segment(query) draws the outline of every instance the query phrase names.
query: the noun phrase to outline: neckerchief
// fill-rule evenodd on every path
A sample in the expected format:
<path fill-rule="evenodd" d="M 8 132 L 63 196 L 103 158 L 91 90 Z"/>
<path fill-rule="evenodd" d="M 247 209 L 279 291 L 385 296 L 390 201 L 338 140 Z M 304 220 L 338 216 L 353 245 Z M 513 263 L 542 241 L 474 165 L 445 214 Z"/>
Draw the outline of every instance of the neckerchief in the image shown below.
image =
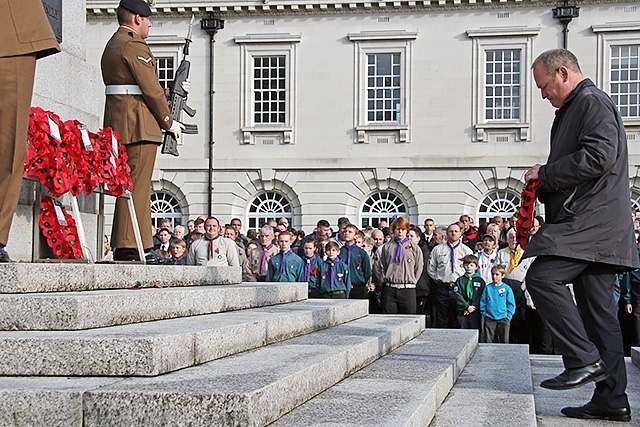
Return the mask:
<path fill-rule="evenodd" d="M 402 241 L 398 241 L 395 237 L 394 242 L 398 244 L 396 251 L 395 261 L 398 263 L 402 263 L 402 248 L 404 244 L 405 243 L 409 241 L 408 237 L 405 237 Z"/>
<path fill-rule="evenodd" d="M 357 246 L 355 242 L 354 244 L 350 245 L 350 246 L 345 244 L 344 246 L 347 250 L 347 265 L 350 266 L 351 250 Z"/>
<path fill-rule="evenodd" d="M 305 269 L 304 267 L 305 281 L 307 281 L 308 282 L 310 278 L 310 265 L 312 261 L 316 258 L 316 256 L 315 254 L 308 258 L 306 256 L 302 256 L 305 261 Z"/>
<path fill-rule="evenodd" d="M 339 257 L 337 257 L 333 260 L 327 258 L 326 263 L 329 263 L 330 267 L 330 288 L 334 289 L 334 282 L 335 272 L 334 265 L 340 261 Z"/>
<path fill-rule="evenodd" d="M 292 253 L 292 251 L 291 250 L 287 250 L 289 251 L 282 253 L 281 251 L 281 258 L 280 273 L 281 277 L 284 273 L 285 269 L 285 256 Z"/>
<path fill-rule="evenodd" d="M 213 258 L 214 247 L 213 244 L 217 237 L 212 239 L 208 238 L 205 234 L 205 238 L 208 242 L 208 252 L 207 259 L 210 260 Z"/>
<path fill-rule="evenodd" d="M 469 300 L 471 300 L 473 293 L 473 280 L 474 278 L 478 278 L 481 276 L 477 273 L 478 272 L 474 273 L 470 276 L 466 273 L 465 272 L 464 277 L 468 279 L 466 286 L 466 293 Z"/>
<path fill-rule="evenodd" d="M 513 272 L 514 269 L 518 264 L 520 260 L 522 253 L 522 249 L 519 247 L 515 248 L 517 249 L 513 249 L 509 248 L 510 252 L 510 260 L 509 273 Z"/>
<path fill-rule="evenodd" d="M 448 241 L 446 242 L 451 251 L 451 270 L 453 274 L 455 271 L 455 249 L 460 246 L 461 242 L 460 239 L 456 244 L 452 246 Z"/>
<path fill-rule="evenodd" d="M 272 243 L 267 246 L 262 246 L 263 254 L 262 253 L 262 258 L 259 270 L 259 274 L 262 276 L 266 275 L 267 260 L 266 259 L 267 255 L 267 251 L 271 249 L 273 247 L 273 243 Z"/>

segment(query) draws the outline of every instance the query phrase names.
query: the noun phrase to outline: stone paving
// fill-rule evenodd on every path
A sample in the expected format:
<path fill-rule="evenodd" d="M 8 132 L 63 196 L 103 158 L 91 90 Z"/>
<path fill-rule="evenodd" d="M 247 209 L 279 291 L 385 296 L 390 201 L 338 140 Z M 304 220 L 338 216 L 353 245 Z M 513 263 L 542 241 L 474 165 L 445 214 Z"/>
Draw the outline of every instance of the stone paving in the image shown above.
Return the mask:
<path fill-rule="evenodd" d="M 600 427 L 623 426 L 640 426 L 640 369 L 631 362 L 630 358 L 626 358 L 628 377 L 627 393 L 629 398 L 632 414 L 632 422 L 624 423 L 599 420 L 584 420 L 567 418 L 559 412 L 564 406 L 581 406 L 589 401 L 594 387 L 589 385 L 574 390 L 556 391 L 544 389 L 539 386 L 540 382 L 545 379 L 556 375 L 563 371 L 563 364 L 560 356 L 531 356 L 531 366 L 538 427 Z"/>

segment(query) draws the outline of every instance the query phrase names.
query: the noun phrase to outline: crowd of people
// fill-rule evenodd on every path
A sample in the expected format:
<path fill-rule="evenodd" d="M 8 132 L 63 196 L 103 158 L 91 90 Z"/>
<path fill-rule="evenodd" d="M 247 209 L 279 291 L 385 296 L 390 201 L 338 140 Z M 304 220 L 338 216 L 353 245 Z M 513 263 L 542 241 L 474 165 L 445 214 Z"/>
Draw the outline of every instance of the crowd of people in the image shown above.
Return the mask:
<path fill-rule="evenodd" d="M 498 215 L 476 227 L 468 214 L 446 227 L 437 226 L 432 219 L 425 219 L 422 229 L 399 216 L 389 225 L 383 220 L 375 227 L 360 229 L 346 218 L 339 218 L 335 232 L 327 220 L 319 220 L 311 235 L 292 228 L 287 218 L 269 221 L 259 229 L 242 234 L 242 220 L 234 217 L 228 225 L 221 219 L 200 217 L 173 228 L 171 219 L 162 219 L 154 233 L 154 250 L 162 264 L 187 265 L 242 266 L 242 281 L 293 282 L 308 282 L 310 298 L 344 298 L 369 299 L 370 313 L 388 313 L 425 314 L 428 327 L 478 329 L 482 342 L 495 342 L 529 344 L 532 353 L 555 354 L 556 350 L 550 333 L 538 313 L 526 286 L 526 272 L 535 258 L 521 258 L 524 252 L 517 242 L 514 217 L 505 221 Z M 632 345 L 640 345 L 640 270 L 616 275 L 616 298 L 620 306 L 619 319 L 623 332 L 627 355 Z M 531 235 L 535 234 L 543 222 L 542 217 L 534 217 Z M 110 260 L 109 242 L 105 235 L 105 259 Z"/>

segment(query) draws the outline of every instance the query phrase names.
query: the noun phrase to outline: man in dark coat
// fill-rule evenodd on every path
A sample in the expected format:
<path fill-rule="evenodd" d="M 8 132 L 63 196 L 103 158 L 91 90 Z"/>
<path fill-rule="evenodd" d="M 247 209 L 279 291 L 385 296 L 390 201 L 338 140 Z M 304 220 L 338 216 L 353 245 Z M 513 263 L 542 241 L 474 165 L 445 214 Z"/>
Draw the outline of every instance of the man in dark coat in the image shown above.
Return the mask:
<path fill-rule="evenodd" d="M 525 181 L 539 179 L 538 197 L 545 204 L 546 222 L 531 239 L 523 257 L 537 257 L 530 267 L 526 278 L 527 287 L 540 314 L 547 323 L 564 361 L 565 371 L 556 377 L 543 381 L 541 387 L 555 389 L 570 389 L 595 380 L 596 385 L 592 400 L 584 406 L 563 408 L 561 413 L 574 418 L 594 418 L 627 421 L 631 419 L 628 399 L 625 391 L 627 382 L 621 335 L 613 295 L 615 271 L 638 268 L 639 264 L 633 241 L 634 233 L 630 213 L 627 145 L 623 122 L 612 100 L 581 73 L 576 57 L 567 50 L 558 49 L 542 53 L 534 62 L 533 75 L 541 93 L 557 110 L 551 133 L 551 149 L 546 165 L 534 165 L 525 175 Z M 576 306 L 566 286 L 573 282 Z"/>

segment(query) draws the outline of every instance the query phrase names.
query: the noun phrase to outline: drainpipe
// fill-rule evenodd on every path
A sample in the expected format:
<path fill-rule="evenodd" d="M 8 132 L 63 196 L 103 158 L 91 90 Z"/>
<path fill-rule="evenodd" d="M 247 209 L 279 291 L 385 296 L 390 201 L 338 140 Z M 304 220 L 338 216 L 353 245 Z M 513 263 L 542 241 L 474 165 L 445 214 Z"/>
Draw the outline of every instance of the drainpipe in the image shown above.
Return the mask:
<path fill-rule="evenodd" d="M 214 96 L 214 53 L 215 35 L 220 29 L 224 29 L 224 20 L 216 19 L 211 14 L 210 18 L 205 18 L 201 20 L 201 28 L 208 33 L 210 37 L 209 50 L 209 116 L 208 120 L 209 126 L 208 171 L 207 202 L 207 217 L 212 217 L 213 190 L 213 169 L 214 135 L 214 129 L 213 122 L 214 116 L 213 112 Z"/>

